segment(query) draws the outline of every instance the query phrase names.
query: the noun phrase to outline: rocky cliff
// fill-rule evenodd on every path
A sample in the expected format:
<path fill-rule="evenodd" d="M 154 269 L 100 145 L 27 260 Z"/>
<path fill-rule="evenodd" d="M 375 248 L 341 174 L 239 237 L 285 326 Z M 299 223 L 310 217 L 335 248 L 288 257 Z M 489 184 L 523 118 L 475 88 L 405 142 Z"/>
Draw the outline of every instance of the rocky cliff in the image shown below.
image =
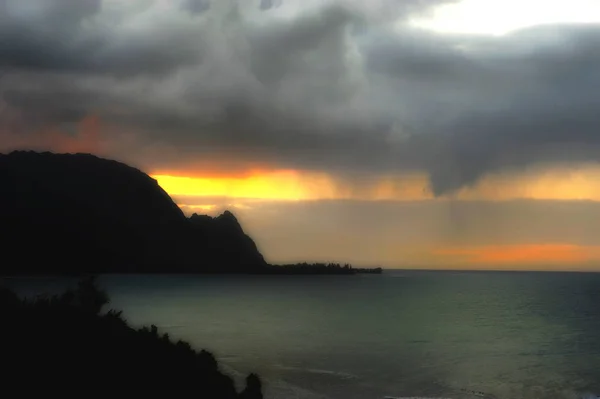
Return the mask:
<path fill-rule="evenodd" d="M 187 218 L 156 181 L 141 171 L 121 163 L 86 154 L 59 154 L 31 152 L 27 151 L 0 156 L 0 273 L 176 272 L 251 272 L 261 270 L 267 265 L 252 239 L 246 235 L 233 214 L 226 212 L 215 218 L 197 215 Z"/>

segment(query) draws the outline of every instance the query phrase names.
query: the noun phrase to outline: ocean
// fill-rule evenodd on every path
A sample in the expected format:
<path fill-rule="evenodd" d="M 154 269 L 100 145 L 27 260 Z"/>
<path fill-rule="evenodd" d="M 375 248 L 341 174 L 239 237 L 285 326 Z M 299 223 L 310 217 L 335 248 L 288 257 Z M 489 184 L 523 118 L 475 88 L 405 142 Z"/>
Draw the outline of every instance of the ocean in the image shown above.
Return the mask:
<path fill-rule="evenodd" d="M 188 341 L 196 348 L 213 352 L 225 370 L 235 374 L 241 382 L 244 375 L 254 371 L 263 378 L 265 399 L 373 399 L 386 397 L 418 397 L 524 399 L 570 399 L 600 392 L 600 274 L 570 273 L 387 271 L 380 275 L 331 276 L 190 276 L 186 275 L 146 276 L 102 276 L 97 282 L 110 293 L 110 307 L 122 310 L 129 323 L 136 326 L 154 324 L 163 332 Z M 16 279 L 12 283 L 19 292 L 27 295 L 55 288 L 63 282 L 45 279 L 33 281 Z"/>

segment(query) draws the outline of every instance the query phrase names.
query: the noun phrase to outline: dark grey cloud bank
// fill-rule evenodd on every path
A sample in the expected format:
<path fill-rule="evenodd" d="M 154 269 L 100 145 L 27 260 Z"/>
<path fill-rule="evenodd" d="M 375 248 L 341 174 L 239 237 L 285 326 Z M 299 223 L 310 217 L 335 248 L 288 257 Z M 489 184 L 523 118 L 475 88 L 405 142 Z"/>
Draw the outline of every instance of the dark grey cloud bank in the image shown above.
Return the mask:
<path fill-rule="evenodd" d="M 186 0 L 166 2 L 155 0 L 118 1 L 114 0 L 0 0 L 0 127 L 5 149 L 14 139 L 52 125 L 73 132 L 71 125 L 92 113 L 102 119 L 109 155 L 150 168 L 173 169 L 203 162 L 227 165 L 258 162 L 287 167 L 325 170 L 349 180 L 402 171 L 426 171 L 434 194 L 444 194 L 475 182 L 486 173 L 517 169 L 537 163 L 596 161 L 600 159 L 600 25 L 534 27 L 501 37 L 442 35 L 414 29 L 400 22 L 441 2 L 380 0 L 369 2 L 349 1 L 230 1 Z"/>

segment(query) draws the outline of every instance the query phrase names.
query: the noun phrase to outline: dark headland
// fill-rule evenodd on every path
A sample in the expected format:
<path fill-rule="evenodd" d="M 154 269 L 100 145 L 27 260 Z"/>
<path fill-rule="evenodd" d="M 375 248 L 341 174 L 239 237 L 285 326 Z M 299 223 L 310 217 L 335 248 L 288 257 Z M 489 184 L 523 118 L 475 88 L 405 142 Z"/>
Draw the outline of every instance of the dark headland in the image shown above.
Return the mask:
<path fill-rule="evenodd" d="M 0 154 L 0 237 L 3 260 L 0 266 L 0 274 L 45 274 L 134 273 L 234 273 L 257 274 L 337 274 L 380 273 L 381 269 L 359 269 L 332 263 L 273 265 L 266 261 L 253 240 L 244 231 L 233 214 L 227 211 L 217 217 L 195 214 L 188 218 L 156 181 L 142 171 L 119 162 L 87 154 L 58 154 L 27 151 L 16 151 L 9 154 Z"/>

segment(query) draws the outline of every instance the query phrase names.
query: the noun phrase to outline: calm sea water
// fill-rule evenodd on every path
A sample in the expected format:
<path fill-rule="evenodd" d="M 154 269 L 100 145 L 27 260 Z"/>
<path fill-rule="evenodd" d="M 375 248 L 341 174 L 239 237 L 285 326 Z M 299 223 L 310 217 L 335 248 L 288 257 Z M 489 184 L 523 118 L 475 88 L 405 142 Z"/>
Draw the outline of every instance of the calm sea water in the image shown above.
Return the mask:
<path fill-rule="evenodd" d="M 586 393 L 600 393 L 600 274 L 533 273 L 417 272 L 388 271 L 382 275 L 346 276 L 104 276 L 98 281 L 111 293 L 111 307 L 124 310 L 124 315 L 133 325 L 154 324 L 172 336 L 190 341 L 194 346 L 212 351 L 226 368 L 242 373 L 258 372 L 266 382 L 266 399 L 321 398 L 358 399 L 381 398 L 386 395 L 467 398 L 477 397 L 463 390 L 478 391 L 499 399 L 574 398 Z M 23 293 L 38 291 L 52 282 L 15 282 Z"/>

